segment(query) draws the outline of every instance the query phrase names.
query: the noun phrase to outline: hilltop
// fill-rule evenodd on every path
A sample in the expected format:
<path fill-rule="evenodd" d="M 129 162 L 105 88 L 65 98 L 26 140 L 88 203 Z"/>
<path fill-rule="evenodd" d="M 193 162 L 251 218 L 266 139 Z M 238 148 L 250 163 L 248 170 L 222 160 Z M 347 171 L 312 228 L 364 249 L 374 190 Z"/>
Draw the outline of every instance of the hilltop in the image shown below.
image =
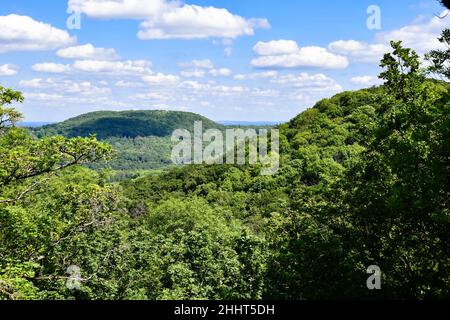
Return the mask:
<path fill-rule="evenodd" d="M 192 130 L 195 121 L 202 121 L 204 130 L 212 128 L 223 129 L 224 126 L 204 117 L 194 113 L 174 111 L 150 110 L 144 111 L 123 111 L 119 112 L 107 111 L 92 112 L 75 117 L 59 123 L 46 125 L 35 129 L 33 131 L 37 137 L 56 135 L 62 135 L 66 137 L 85 137 L 94 134 L 101 140 L 112 138 L 161 137 L 169 137 L 175 129 L 183 129 Z"/>
<path fill-rule="evenodd" d="M 84 137 L 95 135 L 100 140 L 111 144 L 117 153 L 116 157 L 107 165 L 115 172 L 115 179 L 121 180 L 127 178 L 132 178 L 144 174 L 152 173 L 163 168 L 169 168 L 172 164 L 171 157 L 171 151 L 174 144 L 171 140 L 171 133 L 177 129 L 184 129 L 192 131 L 195 121 L 202 121 L 204 130 L 215 128 L 223 131 L 226 127 L 196 113 L 174 111 L 149 110 L 145 111 L 124 111 L 120 112 L 106 111 L 92 112 L 75 117 L 62 122 L 29 129 L 38 137 L 60 135 L 70 138 L 79 136 Z M 105 166 L 101 163 L 100 168 Z M 96 164 L 95 168 L 100 167 Z"/>

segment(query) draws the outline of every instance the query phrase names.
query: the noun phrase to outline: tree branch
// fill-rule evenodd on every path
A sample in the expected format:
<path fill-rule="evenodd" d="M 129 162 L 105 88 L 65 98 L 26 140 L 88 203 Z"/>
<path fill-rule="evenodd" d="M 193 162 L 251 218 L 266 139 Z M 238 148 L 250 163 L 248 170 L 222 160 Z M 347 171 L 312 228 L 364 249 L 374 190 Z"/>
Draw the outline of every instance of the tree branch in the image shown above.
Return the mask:
<path fill-rule="evenodd" d="M 47 178 L 40 181 L 37 181 L 31 185 L 19 194 L 16 198 L 12 199 L 10 199 L 0 200 L 0 204 L 8 203 L 12 203 L 16 202 L 20 200 L 26 195 L 31 192 L 39 185 L 48 180 L 48 178 Z"/>

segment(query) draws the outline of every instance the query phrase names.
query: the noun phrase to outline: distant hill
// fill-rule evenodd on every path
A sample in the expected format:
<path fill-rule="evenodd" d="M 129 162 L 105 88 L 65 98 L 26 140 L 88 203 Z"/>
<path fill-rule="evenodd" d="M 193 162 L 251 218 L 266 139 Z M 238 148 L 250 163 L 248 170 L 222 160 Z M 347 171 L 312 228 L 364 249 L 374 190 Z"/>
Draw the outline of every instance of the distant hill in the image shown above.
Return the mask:
<path fill-rule="evenodd" d="M 28 128 L 40 127 L 46 125 L 52 124 L 52 122 L 19 122 L 16 124 L 20 127 L 30 127 Z"/>
<path fill-rule="evenodd" d="M 203 121 L 203 130 L 214 128 L 225 130 L 224 126 L 197 114 L 185 112 L 153 110 L 149 111 L 127 111 L 119 112 L 105 111 L 88 113 L 59 123 L 51 124 L 36 128 L 29 128 L 37 137 L 60 135 L 68 137 L 87 136 L 95 134 L 97 138 L 111 144 L 118 154 L 107 166 L 116 171 L 115 180 L 135 177 L 140 175 L 167 168 L 172 167 L 171 152 L 174 144 L 171 140 L 172 132 L 177 129 L 185 129 L 192 132 L 195 121 Z M 100 168 L 105 166 L 101 164 Z"/>
<path fill-rule="evenodd" d="M 192 131 L 193 127 L 195 121 L 202 121 L 204 130 L 215 128 L 223 130 L 224 126 L 197 114 L 185 112 L 171 111 L 150 110 L 148 111 L 124 111 L 120 112 L 106 111 L 94 112 L 81 115 L 59 123 L 46 125 L 32 130 L 39 137 L 51 135 L 62 135 L 68 137 L 83 137 L 96 134 L 97 138 L 101 140 L 112 138 L 160 137 L 166 137 L 171 136 L 172 132 L 177 129 L 186 129 Z"/>
<path fill-rule="evenodd" d="M 266 126 L 275 126 L 280 124 L 283 122 L 265 121 L 239 121 L 228 120 L 224 121 L 219 121 L 217 122 L 226 126 L 245 126 L 250 127 L 261 126 L 265 127 Z"/>

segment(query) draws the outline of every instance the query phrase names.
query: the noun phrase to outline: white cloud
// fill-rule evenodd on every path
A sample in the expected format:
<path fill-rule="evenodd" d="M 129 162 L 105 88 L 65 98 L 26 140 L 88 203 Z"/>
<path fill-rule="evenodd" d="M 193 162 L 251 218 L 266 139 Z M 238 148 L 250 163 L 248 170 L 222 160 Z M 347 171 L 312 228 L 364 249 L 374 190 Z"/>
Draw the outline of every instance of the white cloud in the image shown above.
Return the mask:
<path fill-rule="evenodd" d="M 25 92 L 24 95 L 24 97 L 28 100 L 50 101 L 60 100 L 64 98 L 64 96 L 59 94 L 52 94 L 37 92 L 39 93 L 29 92 Z"/>
<path fill-rule="evenodd" d="M 140 82 L 133 82 L 121 80 L 120 80 L 115 83 L 116 88 L 117 87 L 126 88 L 135 88 L 144 87 L 145 85 L 144 83 Z"/>
<path fill-rule="evenodd" d="M 220 68 L 218 69 L 213 69 L 209 71 L 209 74 L 214 77 L 227 77 L 231 75 L 232 73 L 232 71 L 230 69 L 226 68 Z"/>
<path fill-rule="evenodd" d="M 141 29 L 138 33 L 138 37 L 143 40 L 158 39 L 197 39 L 220 38 L 234 38 L 245 35 L 253 35 L 256 28 L 268 28 L 269 25 L 266 19 L 253 19 L 247 20 L 239 16 L 231 14 L 228 10 L 211 7 L 203 7 L 195 5 L 184 5 L 184 6 L 169 10 L 151 18 L 140 24 Z"/>
<path fill-rule="evenodd" d="M 73 68 L 80 71 L 92 73 L 101 73 L 113 75 L 126 75 L 147 74 L 151 74 L 152 72 L 150 68 L 152 62 L 144 60 L 113 61 L 91 60 L 78 60 L 73 63 Z"/>
<path fill-rule="evenodd" d="M 206 74 L 204 70 L 196 69 L 194 70 L 181 71 L 180 74 L 182 77 L 191 78 L 203 78 L 205 75 Z"/>
<path fill-rule="evenodd" d="M 226 47 L 224 50 L 224 57 L 227 58 L 231 57 L 233 50 L 233 48 L 231 47 Z"/>
<path fill-rule="evenodd" d="M 33 89 L 43 89 L 48 90 L 47 94 L 71 94 L 91 96 L 98 96 L 112 93 L 109 87 L 100 87 L 93 84 L 89 81 L 80 81 L 64 80 L 53 78 L 41 79 L 43 78 L 36 78 L 29 80 L 23 80 L 18 83 L 21 87 Z"/>
<path fill-rule="evenodd" d="M 183 88 L 195 90 L 201 90 L 205 89 L 210 86 L 209 85 L 200 83 L 197 81 L 184 81 L 178 86 L 181 88 Z"/>
<path fill-rule="evenodd" d="M 345 56 L 337 55 L 330 52 L 324 48 L 311 46 L 299 48 L 295 41 L 281 40 L 280 41 L 258 42 L 253 49 L 255 53 L 260 56 L 251 61 L 251 65 L 258 68 L 274 68 L 272 69 L 285 68 L 316 67 L 334 69 L 345 69 L 348 65 L 348 61 Z"/>
<path fill-rule="evenodd" d="M 264 56 L 279 55 L 293 54 L 298 52 L 300 48 L 296 42 L 291 40 L 273 40 L 275 41 L 263 42 L 259 42 L 255 45 L 253 49 L 255 54 Z"/>
<path fill-rule="evenodd" d="M 235 76 L 234 77 L 235 80 L 248 80 L 246 79 L 253 80 L 262 79 L 275 78 L 278 76 L 278 72 L 276 71 L 267 71 L 265 72 L 254 73 L 248 74 L 239 74 Z"/>
<path fill-rule="evenodd" d="M 373 43 L 369 43 L 352 40 L 343 40 L 335 41 L 329 44 L 329 49 L 333 52 L 346 55 L 358 61 L 368 63 L 375 63 L 380 61 L 384 53 L 391 51 L 390 45 L 390 41 L 403 41 L 403 46 L 411 48 L 418 52 L 420 55 L 434 49 L 442 48 L 442 44 L 437 39 L 440 35 L 441 31 L 446 28 L 450 28 L 450 19 L 441 19 L 437 16 L 427 20 L 419 19 L 412 23 L 401 28 L 386 32 L 376 34 Z"/>
<path fill-rule="evenodd" d="M 111 92 L 110 88 L 100 87 L 94 85 L 88 81 L 76 82 L 68 80 L 63 81 L 61 85 L 56 85 L 55 88 L 61 87 L 60 88 L 67 93 L 97 96 L 105 95 L 106 94 L 110 94 Z"/>
<path fill-rule="evenodd" d="M 280 94 L 281 93 L 277 90 L 269 89 L 265 90 L 261 89 L 254 89 L 251 94 L 257 97 L 278 97 Z"/>
<path fill-rule="evenodd" d="M 38 63 L 40 64 L 35 64 L 32 66 L 32 70 L 37 72 L 56 73 L 65 73 L 70 71 L 70 66 L 68 65 L 53 63 Z"/>
<path fill-rule="evenodd" d="M 354 58 L 358 61 L 370 63 L 375 62 L 379 62 L 385 53 L 391 50 L 387 44 L 370 44 L 353 40 L 339 40 L 333 42 L 329 44 L 329 49 L 333 52 L 350 56 Z"/>
<path fill-rule="evenodd" d="M 133 96 L 133 99 L 140 100 L 170 100 L 168 97 L 160 93 L 154 92 L 147 92 L 149 93 L 145 93 L 135 94 L 137 95 Z"/>
<path fill-rule="evenodd" d="M 432 18 L 426 21 L 417 20 L 411 24 L 398 29 L 383 33 L 376 34 L 375 42 L 388 44 L 392 40 L 399 40 L 403 41 L 404 46 L 412 48 L 421 54 L 422 54 L 434 49 L 441 48 L 442 44 L 437 39 L 440 35 L 443 29 L 450 28 L 450 19 L 446 18 L 444 19 L 434 16 Z"/>
<path fill-rule="evenodd" d="M 84 45 L 74 46 L 58 50 L 56 53 L 59 57 L 71 59 L 77 59 L 98 60 L 115 60 L 119 59 L 119 57 L 115 50 L 111 48 L 97 48 L 90 44 L 86 44 Z"/>
<path fill-rule="evenodd" d="M 342 91 L 343 88 L 333 79 L 321 73 L 317 74 L 299 73 L 301 74 L 289 74 L 281 76 L 275 79 L 271 80 L 272 83 L 284 85 L 289 85 L 293 87 L 298 88 L 310 92 L 333 92 Z"/>
<path fill-rule="evenodd" d="M 206 75 L 206 71 L 210 76 L 217 77 L 226 77 L 231 76 L 232 72 L 229 68 L 215 68 L 214 63 L 208 59 L 203 60 L 194 60 L 190 62 L 184 62 L 177 64 L 183 68 L 191 68 L 191 69 L 180 71 L 180 75 L 187 78 L 202 78 Z"/>
<path fill-rule="evenodd" d="M 0 65 L 0 76 L 12 76 L 17 74 L 18 70 L 18 68 L 10 64 L 3 64 L 5 65 Z"/>
<path fill-rule="evenodd" d="M 245 87 L 241 86 L 232 86 L 219 85 L 215 86 L 207 86 L 208 90 L 211 90 L 211 93 L 217 95 L 226 95 L 241 94 L 245 92 L 249 91 L 249 89 Z"/>
<path fill-rule="evenodd" d="M 208 59 L 203 59 L 205 60 L 194 60 L 190 62 L 183 62 L 178 64 L 180 67 L 185 68 L 189 68 L 208 69 L 213 69 L 214 67 L 214 65 L 212 61 Z"/>
<path fill-rule="evenodd" d="M 37 88 L 41 87 L 41 84 L 43 80 L 39 78 L 34 78 L 36 79 L 26 80 L 22 80 L 19 82 L 19 86 L 26 88 Z"/>
<path fill-rule="evenodd" d="M 36 21 L 29 17 L 13 14 L 6 16 L 0 16 L 0 53 L 3 53 L 13 51 L 28 51 L 51 50 L 72 44 L 75 42 L 75 38 L 71 37 L 66 31 L 58 29 L 46 23 Z"/>
<path fill-rule="evenodd" d="M 222 40 L 222 44 L 225 46 L 231 46 L 233 43 L 233 39 L 225 38 L 223 39 Z"/>
<path fill-rule="evenodd" d="M 382 82 L 378 77 L 372 76 L 356 76 L 351 78 L 351 82 L 355 84 L 362 85 L 370 86 L 374 85 L 378 85 L 382 83 Z"/>
<path fill-rule="evenodd" d="M 60 110 L 59 108 L 67 108 L 78 111 L 75 115 L 80 113 L 80 105 L 83 108 L 81 112 L 89 112 L 93 110 L 97 110 L 115 108 L 119 110 L 130 109 L 136 105 L 130 103 L 117 100 L 117 99 L 106 96 L 97 96 L 93 95 L 85 96 L 65 94 L 34 92 L 25 92 L 24 95 L 27 101 L 35 101 L 41 103 L 46 107 L 51 107 L 58 108 L 58 114 Z M 43 120 L 48 120 L 48 113 L 45 119 Z"/>
<path fill-rule="evenodd" d="M 70 71 L 87 72 L 85 73 L 98 74 L 112 76 L 136 76 L 151 75 L 153 74 L 151 68 L 152 62 L 145 60 L 129 60 L 117 61 L 95 60 L 76 60 L 73 64 L 69 65 L 53 63 L 49 62 L 36 64 L 32 66 L 32 70 L 39 72 L 58 73 L 65 73 Z"/>
<path fill-rule="evenodd" d="M 213 7 L 204 7 L 196 5 L 185 4 L 180 1 L 153 0 L 68 0 L 69 9 L 84 13 L 90 17 L 101 19 L 133 19 L 144 20 L 140 25 L 138 37 L 145 40 L 152 39 L 197 39 L 220 38 L 231 39 L 245 35 L 253 35 L 256 28 L 269 28 L 270 26 L 266 19 L 247 19 L 231 13 L 227 10 Z"/>
<path fill-rule="evenodd" d="M 214 96 L 226 96 L 239 95 L 243 93 L 247 92 L 251 89 L 241 86 L 237 86 L 217 85 L 212 82 L 210 83 L 200 83 L 197 81 L 184 81 L 179 84 L 179 88 L 189 89 L 191 91 L 202 92 L 202 93 Z"/>
<path fill-rule="evenodd" d="M 166 75 L 161 73 L 157 73 L 157 74 L 145 76 L 142 79 L 146 82 L 150 84 L 161 85 L 168 85 L 177 83 L 179 81 L 179 77 L 174 75 Z"/>
<path fill-rule="evenodd" d="M 83 13 L 92 18 L 103 19 L 139 19 L 139 20 L 154 16 L 160 13 L 177 7 L 177 3 L 171 3 L 164 0 L 69 0 L 67 9 Z"/>

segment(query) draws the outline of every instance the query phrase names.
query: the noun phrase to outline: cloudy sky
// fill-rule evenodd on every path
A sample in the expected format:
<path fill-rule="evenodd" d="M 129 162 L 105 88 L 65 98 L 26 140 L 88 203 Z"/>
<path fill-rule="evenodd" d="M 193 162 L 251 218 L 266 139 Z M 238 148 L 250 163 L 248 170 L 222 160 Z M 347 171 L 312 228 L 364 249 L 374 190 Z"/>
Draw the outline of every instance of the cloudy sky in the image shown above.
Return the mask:
<path fill-rule="evenodd" d="M 318 100 L 344 90 L 352 90 L 377 84 L 378 64 L 391 39 L 402 40 L 421 54 L 440 45 L 435 39 L 444 27 L 450 27 L 450 16 L 444 19 L 436 18 L 444 10 L 433 0 L 345 0 L 339 1 L 311 0 L 188 0 L 184 1 L 158 0 L 1 0 L 0 5 L 0 85 L 12 87 L 25 93 L 26 103 L 19 107 L 29 121 L 57 121 L 94 110 L 166 109 L 196 112 L 215 120 L 285 121 L 311 106 Z M 380 9 L 381 17 L 379 29 L 375 22 L 371 5 L 375 5 Z M 373 27 L 368 29 L 367 20 Z"/>

